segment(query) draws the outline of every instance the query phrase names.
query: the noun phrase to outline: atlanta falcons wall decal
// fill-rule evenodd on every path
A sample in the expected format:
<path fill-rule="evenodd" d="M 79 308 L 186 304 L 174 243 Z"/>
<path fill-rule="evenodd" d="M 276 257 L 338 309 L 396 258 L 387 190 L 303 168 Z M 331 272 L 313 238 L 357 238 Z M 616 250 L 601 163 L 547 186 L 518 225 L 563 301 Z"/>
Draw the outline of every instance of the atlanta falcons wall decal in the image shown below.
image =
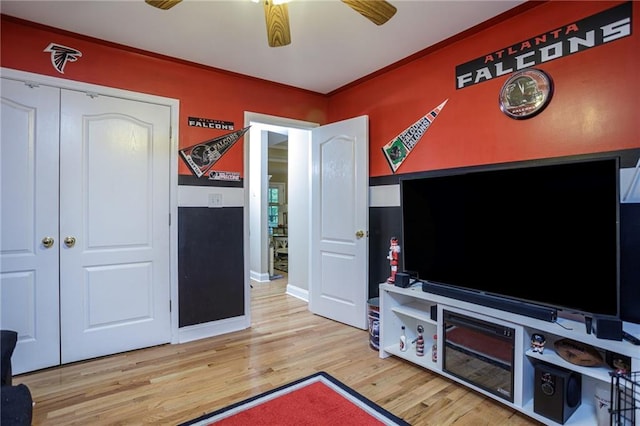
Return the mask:
<path fill-rule="evenodd" d="M 51 60 L 52 64 L 56 70 L 60 73 L 64 74 L 64 68 L 68 62 L 75 62 L 78 58 L 82 56 L 81 52 L 73 48 L 68 47 L 54 43 L 50 43 L 43 51 L 51 53 Z"/>

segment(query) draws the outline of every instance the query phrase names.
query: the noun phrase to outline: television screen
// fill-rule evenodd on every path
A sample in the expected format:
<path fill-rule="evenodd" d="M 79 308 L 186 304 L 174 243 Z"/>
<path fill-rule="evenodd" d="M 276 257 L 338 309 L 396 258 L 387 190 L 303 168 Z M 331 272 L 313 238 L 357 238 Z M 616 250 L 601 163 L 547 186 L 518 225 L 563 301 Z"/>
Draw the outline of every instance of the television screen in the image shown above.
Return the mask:
<path fill-rule="evenodd" d="M 550 161 L 506 166 L 495 166 L 489 169 L 427 176 L 401 179 L 402 229 L 402 254 L 405 271 L 424 281 L 448 285 L 558 308 L 562 310 L 580 313 L 619 316 L 619 160 L 614 158 L 564 162 Z"/>

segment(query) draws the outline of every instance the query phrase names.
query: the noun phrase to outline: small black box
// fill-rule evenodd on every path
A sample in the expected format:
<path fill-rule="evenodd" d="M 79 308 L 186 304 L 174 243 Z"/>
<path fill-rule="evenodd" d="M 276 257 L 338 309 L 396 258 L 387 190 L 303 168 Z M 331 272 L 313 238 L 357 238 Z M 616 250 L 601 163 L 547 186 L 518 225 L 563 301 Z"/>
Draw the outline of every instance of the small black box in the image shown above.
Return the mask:
<path fill-rule="evenodd" d="M 593 330 L 597 338 L 604 339 L 621 341 L 623 329 L 622 324 L 622 320 L 615 318 L 610 318 L 599 316 L 594 316 L 592 323 Z"/>
<path fill-rule="evenodd" d="M 404 288 L 409 287 L 410 283 L 410 278 L 409 274 L 400 272 L 397 272 L 395 278 L 395 286 L 401 287 Z"/>

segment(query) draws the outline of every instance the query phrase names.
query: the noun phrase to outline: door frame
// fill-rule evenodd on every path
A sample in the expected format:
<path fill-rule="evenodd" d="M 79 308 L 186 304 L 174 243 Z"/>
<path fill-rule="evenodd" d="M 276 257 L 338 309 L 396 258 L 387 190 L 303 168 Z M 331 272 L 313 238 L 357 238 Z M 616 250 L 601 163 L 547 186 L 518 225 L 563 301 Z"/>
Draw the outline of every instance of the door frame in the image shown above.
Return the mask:
<path fill-rule="evenodd" d="M 268 281 L 269 269 L 266 201 L 262 203 L 260 199 L 262 195 L 266 196 L 268 185 L 267 157 L 268 153 L 268 132 L 274 132 L 298 139 L 308 139 L 308 149 L 310 145 L 311 130 L 319 126 L 318 123 L 304 121 L 283 117 L 245 111 L 244 116 L 244 127 L 252 126 L 244 137 L 244 183 L 245 192 L 244 209 L 244 228 L 245 242 L 244 249 L 245 271 L 245 310 L 249 315 L 250 324 L 250 289 L 252 280 L 259 282 Z M 306 277 L 305 282 L 299 282 L 300 287 L 288 286 L 288 289 L 300 298 L 305 299 L 305 291 L 308 287 L 308 269 L 305 264 L 298 275 Z M 295 238 L 307 240 L 307 235 L 289 236 L 289 246 Z M 292 163 L 298 160 L 289 158 L 289 180 L 293 179 L 292 172 Z M 257 228 L 261 230 L 258 236 L 250 233 L 250 228 Z M 293 216 L 291 203 L 289 203 L 289 219 L 290 223 Z M 287 198 L 290 202 L 297 195 L 289 193 Z M 308 217 L 310 216 L 310 211 L 300 213 Z M 287 185 L 289 192 L 296 186 Z M 291 282 L 292 278 L 290 262 L 289 277 Z M 305 183 L 310 178 L 305 175 Z M 260 214 L 255 214 L 255 210 L 260 210 Z M 291 142 L 288 150 L 291 152 Z"/>
<path fill-rule="evenodd" d="M 178 164 L 179 100 L 160 96 L 141 93 L 92 84 L 0 67 L 0 75 L 4 78 L 25 81 L 38 85 L 46 85 L 58 88 L 86 92 L 93 92 L 116 97 L 169 106 L 170 110 L 170 180 L 169 184 L 170 238 L 170 296 L 173 306 L 178 307 L 178 200 Z M 171 309 L 170 315 L 171 327 L 171 343 L 178 343 L 179 317 L 177 309 Z"/>
<path fill-rule="evenodd" d="M 244 252 L 245 270 L 245 305 L 250 325 L 251 280 L 255 281 L 258 286 L 260 282 L 268 281 L 269 264 L 268 260 L 267 209 L 266 195 L 269 182 L 267 161 L 268 153 L 269 133 L 274 132 L 287 136 L 289 153 L 288 169 L 289 255 L 289 267 L 287 288 L 286 293 L 310 303 L 311 291 L 315 277 L 311 276 L 312 254 L 307 242 L 312 241 L 313 211 L 318 195 L 313 192 L 313 181 L 318 178 L 312 152 L 315 131 L 325 128 L 317 124 L 245 111 L 245 127 L 251 126 L 245 137 L 244 154 L 245 186 L 244 234 L 245 238 Z M 368 200 L 368 149 L 366 149 L 365 196 Z M 368 220 L 366 224 L 365 255 L 365 262 L 368 268 Z M 363 117 L 355 118 L 328 124 L 327 127 L 343 129 L 343 127 L 334 127 Z M 352 324 L 360 328 L 366 328 L 366 316 L 362 314 L 362 323 Z M 368 138 L 368 116 L 366 120 L 366 138 Z M 367 218 L 369 205 L 367 201 L 365 208 Z M 366 297 L 362 302 L 363 314 L 365 306 Z M 364 282 L 366 292 L 369 282 Z"/>

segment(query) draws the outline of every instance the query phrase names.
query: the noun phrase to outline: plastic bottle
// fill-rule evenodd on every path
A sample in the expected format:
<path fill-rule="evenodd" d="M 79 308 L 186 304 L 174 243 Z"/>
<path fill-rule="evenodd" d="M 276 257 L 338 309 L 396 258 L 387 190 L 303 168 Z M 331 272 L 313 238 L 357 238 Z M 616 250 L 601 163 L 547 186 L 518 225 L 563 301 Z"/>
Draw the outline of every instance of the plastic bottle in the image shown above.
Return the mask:
<path fill-rule="evenodd" d="M 422 325 L 417 325 L 418 336 L 415 341 L 416 343 L 416 355 L 419 356 L 424 356 L 424 340 L 422 332 L 423 333 L 424 329 Z"/>
<path fill-rule="evenodd" d="M 437 334 L 434 334 L 433 337 L 432 353 L 431 356 L 433 362 L 437 362 Z"/>
<path fill-rule="evenodd" d="M 404 352 L 405 351 L 407 350 L 405 327 L 404 325 L 400 328 L 402 328 L 402 333 L 400 337 L 399 348 L 400 346 L 400 351 Z"/>

